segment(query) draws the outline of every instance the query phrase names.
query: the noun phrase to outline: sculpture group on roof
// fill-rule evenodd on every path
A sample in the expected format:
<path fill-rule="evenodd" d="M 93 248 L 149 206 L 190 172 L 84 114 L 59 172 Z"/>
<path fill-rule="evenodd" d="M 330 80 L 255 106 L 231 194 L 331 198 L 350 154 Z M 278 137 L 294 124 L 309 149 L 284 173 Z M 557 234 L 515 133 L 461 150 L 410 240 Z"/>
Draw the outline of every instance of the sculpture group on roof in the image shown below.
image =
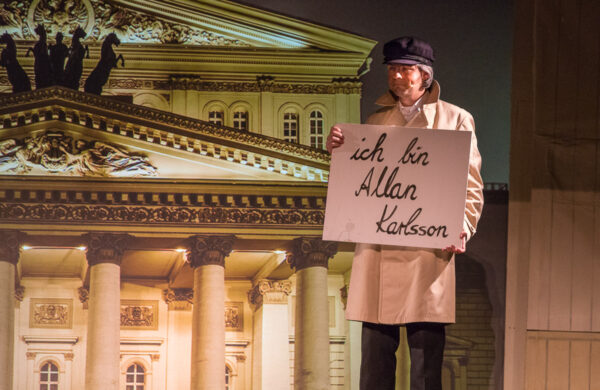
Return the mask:
<path fill-rule="evenodd" d="M 39 38 L 35 45 L 27 50 L 26 56 L 33 52 L 34 58 L 35 88 L 40 89 L 54 85 L 58 85 L 77 90 L 79 89 L 80 81 L 83 71 L 83 64 L 84 58 L 89 58 L 89 48 L 80 41 L 86 37 L 86 32 L 79 26 L 74 30 L 70 48 L 61 42 L 64 37 L 61 31 L 57 33 L 54 44 L 48 45 L 46 29 L 40 24 L 34 29 Z M 124 59 L 122 55 L 117 56 L 112 47 L 114 45 L 118 46 L 120 42 L 115 34 L 111 33 L 106 36 L 102 44 L 101 57 L 95 69 L 91 73 L 84 84 L 84 90 L 89 93 L 100 95 L 104 84 L 108 81 L 111 69 L 117 67 L 119 59 L 124 67 Z M 31 91 L 31 82 L 27 74 L 20 64 L 17 57 L 17 48 L 15 42 L 10 34 L 5 33 L 0 36 L 0 44 L 6 45 L 0 55 L 0 66 L 5 68 L 14 93 Z"/>

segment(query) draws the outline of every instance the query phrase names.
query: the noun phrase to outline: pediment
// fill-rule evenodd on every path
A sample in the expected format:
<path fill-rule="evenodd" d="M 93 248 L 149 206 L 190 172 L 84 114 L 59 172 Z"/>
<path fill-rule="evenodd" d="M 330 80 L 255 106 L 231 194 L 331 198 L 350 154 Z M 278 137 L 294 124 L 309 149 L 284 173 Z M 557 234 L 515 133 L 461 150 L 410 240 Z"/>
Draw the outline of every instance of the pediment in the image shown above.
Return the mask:
<path fill-rule="evenodd" d="M 21 176 L 34 175 L 112 177 L 143 177 L 161 179 L 195 179 L 243 181 L 327 182 L 329 156 L 324 151 L 260 135 L 224 127 L 162 111 L 125 103 L 105 97 L 91 95 L 58 87 L 0 97 L 0 117 L 4 119 L 0 125 L 0 174 Z"/>
<path fill-rule="evenodd" d="M 0 29 L 9 32 L 15 39 L 36 40 L 33 30 L 38 23 L 44 24 L 51 38 L 60 31 L 68 37 L 78 24 L 87 32 L 86 42 L 100 41 L 109 33 L 114 31 L 123 43 L 164 45 L 177 44 L 205 47 L 243 47 L 291 49 L 298 48 L 312 48 L 368 54 L 375 42 L 365 38 L 236 3 L 222 0 L 172 1 L 167 4 L 161 1 L 149 0 L 85 0 L 63 1 L 41 0 L 24 0 L 17 2 L 9 2 L 0 6 Z"/>

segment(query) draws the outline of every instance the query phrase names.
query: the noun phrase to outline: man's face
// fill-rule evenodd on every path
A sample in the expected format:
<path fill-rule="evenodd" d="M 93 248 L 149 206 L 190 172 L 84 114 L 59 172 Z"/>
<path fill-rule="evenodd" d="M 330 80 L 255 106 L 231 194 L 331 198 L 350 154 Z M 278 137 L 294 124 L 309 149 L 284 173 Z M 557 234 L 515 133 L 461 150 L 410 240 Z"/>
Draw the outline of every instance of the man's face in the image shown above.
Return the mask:
<path fill-rule="evenodd" d="M 423 93 L 421 89 L 422 83 L 430 77 L 427 73 L 422 73 L 419 68 L 415 65 L 390 64 L 388 67 L 388 83 L 389 89 L 402 99 L 404 98 L 417 100 Z"/>

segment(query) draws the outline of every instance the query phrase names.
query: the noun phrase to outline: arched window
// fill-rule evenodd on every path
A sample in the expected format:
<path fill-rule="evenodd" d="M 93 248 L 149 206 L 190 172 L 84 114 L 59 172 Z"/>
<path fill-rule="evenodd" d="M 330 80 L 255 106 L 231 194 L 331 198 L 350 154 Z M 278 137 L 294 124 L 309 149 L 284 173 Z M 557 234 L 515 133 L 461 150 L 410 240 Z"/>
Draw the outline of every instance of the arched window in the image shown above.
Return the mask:
<path fill-rule="evenodd" d="M 293 111 L 285 111 L 283 119 L 283 139 L 289 142 L 298 143 L 299 141 L 298 130 L 299 116 L 297 112 Z"/>
<path fill-rule="evenodd" d="M 133 364 L 128 367 L 126 375 L 126 390 L 144 390 L 145 380 L 145 373 L 144 369 L 141 365 L 137 364 Z"/>
<path fill-rule="evenodd" d="M 324 124 L 323 115 L 321 111 L 317 110 L 313 110 L 310 114 L 309 118 L 310 138 L 310 146 L 321 149 L 323 149 L 324 145 L 324 136 L 323 132 Z"/>
<path fill-rule="evenodd" d="M 51 362 L 47 362 L 42 365 L 40 372 L 40 390 L 58 390 L 59 378 L 59 371 L 57 365 Z"/>
<path fill-rule="evenodd" d="M 230 366 L 225 365 L 225 390 L 232 390 L 231 385 L 231 369 L 228 367 Z"/>
<path fill-rule="evenodd" d="M 248 129 L 248 112 L 243 109 L 239 109 L 241 110 L 236 110 L 233 114 L 233 127 L 239 130 L 247 131 Z"/>
<path fill-rule="evenodd" d="M 221 127 L 224 123 L 224 113 L 223 111 L 218 109 L 219 108 L 215 108 L 210 111 L 209 112 L 209 122 L 213 123 L 217 125 L 221 125 Z"/>

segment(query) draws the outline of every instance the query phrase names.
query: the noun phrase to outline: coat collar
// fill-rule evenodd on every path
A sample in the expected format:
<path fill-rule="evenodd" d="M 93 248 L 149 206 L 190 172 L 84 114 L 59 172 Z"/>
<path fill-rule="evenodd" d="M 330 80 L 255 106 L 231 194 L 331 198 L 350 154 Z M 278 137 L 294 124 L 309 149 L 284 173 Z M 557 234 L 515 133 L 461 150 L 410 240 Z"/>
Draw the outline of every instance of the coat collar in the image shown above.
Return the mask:
<path fill-rule="evenodd" d="M 422 114 L 417 115 L 408 125 L 425 118 L 426 122 L 425 127 L 432 127 L 435 119 L 436 109 L 436 105 L 439 99 L 440 93 L 440 85 L 435 79 L 431 86 L 425 94 Z M 388 91 L 376 100 L 375 104 L 388 107 L 397 105 L 397 98 L 389 91 Z"/>

